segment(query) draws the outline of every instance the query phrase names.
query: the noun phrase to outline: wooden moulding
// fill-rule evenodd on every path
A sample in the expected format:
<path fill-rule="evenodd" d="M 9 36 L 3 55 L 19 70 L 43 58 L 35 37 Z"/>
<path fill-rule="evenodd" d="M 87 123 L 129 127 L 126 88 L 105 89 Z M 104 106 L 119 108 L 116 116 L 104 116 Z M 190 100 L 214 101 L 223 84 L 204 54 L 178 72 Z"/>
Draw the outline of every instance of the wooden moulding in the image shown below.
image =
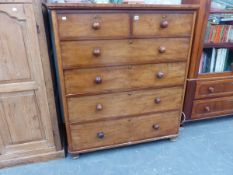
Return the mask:
<path fill-rule="evenodd" d="M 64 157 L 64 150 L 58 150 L 60 151 L 51 152 L 53 151 L 46 153 L 42 153 L 34 154 L 34 152 L 31 156 L 30 153 L 27 155 L 18 156 L 17 158 L 6 159 L 2 161 L 1 159 L 0 164 L 0 168 L 4 168 L 19 165 L 32 163 L 41 162 L 57 159 Z"/>

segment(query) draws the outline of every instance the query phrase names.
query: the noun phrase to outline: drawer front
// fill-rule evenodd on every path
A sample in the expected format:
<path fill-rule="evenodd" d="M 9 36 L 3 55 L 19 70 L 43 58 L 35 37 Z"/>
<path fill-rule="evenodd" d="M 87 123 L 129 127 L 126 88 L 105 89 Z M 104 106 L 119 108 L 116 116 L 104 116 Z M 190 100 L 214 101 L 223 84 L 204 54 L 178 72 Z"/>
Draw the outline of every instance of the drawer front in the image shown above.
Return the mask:
<path fill-rule="evenodd" d="M 153 90 L 147 90 L 127 92 L 119 93 L 107 94 L 92 96 L 78 97 L 68 98 L 68 103 L 69 119 L 71 123 L 89 121 L 99 119 L 109 118 L 123 116 L 136 115 L 146 113 L 162 111 L 169 110 L 180 109 L 181 105 L 183 89 L 179 87 L 175 87 L 173 88 L 168 88 Z"/>
<path fill-rule="evenodd" d="M 81 151 L 87 149 L 91 149 L 108 146 L 113 146 L 117 144 L 122 144 L 130 142 L 144 140 L 159 137 L 177 134 L 178 133 L 179 119 L 180 115 L 179 112 L 172 112 L 168 113 L 154 114 L 132 118 L 127 118 L 115 120 L 95 122 L 96 123 L 88 123 L 80 125 L 70 125 L 71 132 L 71 136 L 73 151 Z"/>
<path fill-rule="evenodd" d="M 71 37 L 80 38 L 78 37 L 83 38 L 83 37 L 90 38 L 109 37 L 128 36 L 129 34 L 130 27 L 129 26 L 129 18 L 128 14 L 121 13 L 111 14 L 92 13 L 86 14 L 81 14 L 76 13 L 72 14 L 68 13 L 60 13 L 62 14 L 58 14 L 58 22 L 60 39 L 73 38 Z"/>
<path fill-rule="evenodd" d="M 65 82 L 66 94 L 83 94 L 88 93 L 111 92 L 117 90 L 123 90 L 143 88 L 156 87 L 176 85 L 180 85 L 184 84 L 186 63 L 170 63 L 168 64 L 157 64 L 134 66 L 120 66 L 104 68 L 82 69 L 69 70 L 64 72 Z"/>
<path fill-rule="evenodd" d="M 231 96 L 232 97 L 227 97 L 219 98 L 204 100 L 198 100 L 194 101 L 193 105 L 192 118 L 193 119 L 205 118 L 210 117 L 215 117 L 221 115 L 233 114 L 233 97 Z"/>
<path fill-rule="evenodd" d="M 88 41 L 66 42 L 62 42 L 61 45 L 63 63 L 63 67 L 66 68 L 77 66 L 91 66 L 116 65 L 134 63 L 162 62 L 180 60 L 185 60 L 188 58 L 189 46 L 189 39 L 187 38 L 178 39 L 174 38 L 169 38 L 165 39 L 144 39 L 122 40 L 110 40 Z"/>
<path fill-rule="evenodd" d="M 193 24 L 193 14 L 175 13 L 167 13 L 167 15 L 165 11 L 165 13 L 157 14 L 135 14 L 133 17 L 133 35 L 138 35 L 143 36 L 148 35 L 152 36 L 154 35 L 158 36 L 162 36 L 191 35 Z"/>
<path fill-rule="evenodd" d="M 202 98 L 213 97 L 222 96 L 233 95 L 233 79 L 226 79 L 224 80 L 205 81 L 197 81 L 196 91 L 195 96 L 196 99 Z"/>

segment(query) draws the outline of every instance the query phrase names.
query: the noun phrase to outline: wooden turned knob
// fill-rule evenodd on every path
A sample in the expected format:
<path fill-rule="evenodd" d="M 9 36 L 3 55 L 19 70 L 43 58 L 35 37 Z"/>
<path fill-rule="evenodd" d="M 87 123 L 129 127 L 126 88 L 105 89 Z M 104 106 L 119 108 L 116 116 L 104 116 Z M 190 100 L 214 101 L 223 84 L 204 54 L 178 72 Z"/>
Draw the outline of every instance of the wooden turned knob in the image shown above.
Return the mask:
<path fill-rule="evenodd" d="M 160 27 L 163 28 L 167 28 L 168 26 L 168 21 L 166 20 L 162 20 L 160 24 Z"/>
<path fill-rule="evenodd" d="M 211 107 L 207 106 L 204 108 L 205 112 L 210 112 L 210 108 Z"/>
<path fill-rule="evenodd" d="M 166 52 L 166 48 L 163 46 L 162 45 L 159 49 L 159 53 L 165 53 Z"/>
<path fill-rule="evenodd" d="M 215 90 L 214 87 L 209 87 L 208 90 L 210 93 L 214 93 Z"/>
<path fill-rule="evenodd" d="M 101 104 L 97 104 L 96 106 L 96 110 L 99 111 L 101 111 L 103 109 L 103 105 Z"/>
<path fill-rule="evenodd" d="M 95 22 L 92 24 L 92 28 L 95 30 L 101 29 L 100 28 L 100 23 L 99 22 Z"/>
<path fill-rule="evenodd" d="M 156 76 L 157 76 L 158 79 L 160 79 L 164 77 L 164 73 L 162 72 L 158 72 Z"/>
<path fill-rule="evenodd" d="M 97 136 L 99 139 L 103 139 L 105 136 L 103 132 L 99 132 L 98 131 Z"/>
<path fill-rule="evenodd" d="M 155 124 L 151 126 L 153 127 L 152 128 L 156 130 L 158 130 L 160 128 L 159 124 Z"/>
<path fill-rule="evenodd" d="M 101 50 L 98 48 L 94 48 L 93 51 L 93 55 L 97 57 L 101 55 Z"/>
<path fill-rule="evenodd" d="M 157 105 L 158 104 L 162 101 L 161 100 L 158 96 L 157 99 L 156 97 L 154 101 Z"/>
<path fill-rule="evenodd" d="M 96 84 L 101 84 L 102 82 L 102 78 L 100 76 L 96 76 L 95 81 Z"/>

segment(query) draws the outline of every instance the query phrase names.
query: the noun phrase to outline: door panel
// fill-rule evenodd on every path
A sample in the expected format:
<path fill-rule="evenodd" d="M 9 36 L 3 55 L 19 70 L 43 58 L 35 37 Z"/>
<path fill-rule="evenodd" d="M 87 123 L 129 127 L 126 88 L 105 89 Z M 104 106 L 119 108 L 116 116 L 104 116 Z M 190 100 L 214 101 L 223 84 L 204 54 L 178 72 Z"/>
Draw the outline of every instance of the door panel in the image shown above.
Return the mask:
<path fill-rule="evenodd" d="M 47 152 L 52 149 L 55 149 L 47 97 L 41 60 L 36 29 L 36 25 L 32 4 L 0 4 L 0 85 L 0 152 L 3 156 L 0 156 L 0 162 L 7 157 L 19 156 L 23 153 L 33 154 L 31 152 Z"/>
<path fill-rule="evenodd" d="M 35 94 L 32 90 L 28 92 L 23 92 L 9 93 L 1 95 L 0 96 L 0 114 L 1 128 L 5 128 L 4 129 L 0 131 L 3 135 L 7 133 L 8 131 L 10 138 L 8 144 L 16 144 L 28 142 L 42 139 L 44 134 L 43 131 L 42 125 L 39 116 L 40 116 L 38 103 L 37 102 Z"/>
<path fill-rule="evenodd" d="M 18 20 L 16 17 L 15 19 L 5 13 L 0 13 L 0 34 L 1 32 L 0 39 L 0 68 L 1 66 L 0 73 L 0 82 L 5 81 L 10 81 L 28 79 L 30 78 L 30 71 L 28 63 L 28 58 L 26 50 L 26 44 L 24 39 L 25 33 L 25 19 L 21 20 L 22 19 Z M 7 25 L 7 29 L 6 31 L 6 27 Z"/>

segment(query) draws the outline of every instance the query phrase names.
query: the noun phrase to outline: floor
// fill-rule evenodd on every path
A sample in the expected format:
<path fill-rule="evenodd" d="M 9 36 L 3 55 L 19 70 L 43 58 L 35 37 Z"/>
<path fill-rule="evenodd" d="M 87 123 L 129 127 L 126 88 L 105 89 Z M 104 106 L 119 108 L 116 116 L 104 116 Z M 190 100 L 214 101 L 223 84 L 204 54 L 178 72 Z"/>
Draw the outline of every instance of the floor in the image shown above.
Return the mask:
<path fill-rule="evenodd" d="M 102 151 L 82 155 L 78 160 L 73 160 L 69 157 L 63 159 L 17 167 L 0 170 L 0 175 L 158 175 L 233 175 L 233 117 L 227 117 L 229 118 L 216 119 L 207 121 L 197 122 L 190 124 L 186 124 L 180 131 L 180 135 L 176 141 L 172 141 L 166 140 L 143 144 L 121 148 Z"/>

